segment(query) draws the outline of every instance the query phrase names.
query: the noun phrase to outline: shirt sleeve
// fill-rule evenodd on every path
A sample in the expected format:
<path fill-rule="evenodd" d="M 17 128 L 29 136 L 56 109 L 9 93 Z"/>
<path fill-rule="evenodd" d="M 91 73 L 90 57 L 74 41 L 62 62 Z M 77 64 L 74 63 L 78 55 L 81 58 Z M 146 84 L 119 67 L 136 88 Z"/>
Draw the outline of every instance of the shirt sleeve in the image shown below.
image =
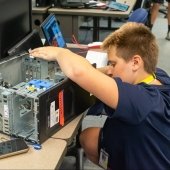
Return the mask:
<path fill-rule="evenodd" d="M 160 105 L 161 99 L 158 91 L 155 87 L 142 83 L 138 85 L 133 85 L 128 83 L 122 82 L 123 81 L 119 78 L 115 78 L 116 83 L 117 83 L 119 94 L 118 105 L 116 109 L 115 110 L 105 105 L 105 111 L 110 118 L 116 118 L 122 121 L 124 121 L 132 124 L 136 124 L 140 123 L 143 119 L 145 119 L 148 114 L 157 110 L 157 105 Z"/>

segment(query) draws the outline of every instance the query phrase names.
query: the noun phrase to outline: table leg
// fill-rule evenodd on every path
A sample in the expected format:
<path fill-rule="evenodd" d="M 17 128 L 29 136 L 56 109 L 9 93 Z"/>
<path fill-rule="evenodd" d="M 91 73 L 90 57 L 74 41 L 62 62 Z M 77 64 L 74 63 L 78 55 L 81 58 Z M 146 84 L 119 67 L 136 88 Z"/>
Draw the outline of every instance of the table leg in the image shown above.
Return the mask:
<path fill-rule="evenodd" d="M 99 28 L 100 23 L 98 22 L 100 22 L 100 18 L 95 16 L 94 18 L 93 16 L 93 42 L 98 41 L 99 41 L 99 36 L 100 26 Z"/>

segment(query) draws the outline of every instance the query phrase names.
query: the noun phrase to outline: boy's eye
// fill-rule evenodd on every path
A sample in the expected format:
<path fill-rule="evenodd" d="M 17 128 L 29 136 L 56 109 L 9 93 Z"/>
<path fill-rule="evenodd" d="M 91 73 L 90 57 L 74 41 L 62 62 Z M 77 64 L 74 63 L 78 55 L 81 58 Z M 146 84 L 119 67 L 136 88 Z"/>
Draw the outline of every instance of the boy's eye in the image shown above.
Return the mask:
<path fill-rule="evenodd" d="M 116 63 L 115 63 L 108 61 L 108 65 L 114 67 L 115 67 Z"/>

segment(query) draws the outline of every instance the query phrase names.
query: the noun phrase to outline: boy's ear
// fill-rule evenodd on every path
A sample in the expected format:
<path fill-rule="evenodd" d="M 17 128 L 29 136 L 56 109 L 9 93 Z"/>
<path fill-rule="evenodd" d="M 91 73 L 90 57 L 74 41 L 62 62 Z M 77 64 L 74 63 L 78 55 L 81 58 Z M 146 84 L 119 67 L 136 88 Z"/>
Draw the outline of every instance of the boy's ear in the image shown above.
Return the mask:
<path fill-rule="evenodd" d="M 135 71 L 142 67 L 143 65 L 143 61 L 140 55 L 134 55 L 132 58 L 132 67 L 133 71 Z"/>

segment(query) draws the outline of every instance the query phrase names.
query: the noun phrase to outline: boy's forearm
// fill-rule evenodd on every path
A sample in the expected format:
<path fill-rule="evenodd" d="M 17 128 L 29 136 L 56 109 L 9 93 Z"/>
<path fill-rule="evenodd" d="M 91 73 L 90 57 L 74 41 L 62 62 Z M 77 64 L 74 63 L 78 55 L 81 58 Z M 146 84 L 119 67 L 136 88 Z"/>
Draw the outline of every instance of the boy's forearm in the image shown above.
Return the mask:
<path fill-rule="evenodd" d="M 70 51 L 71 50 L 63 49 L 65 50 L 61 50 L 58 56 L 56 56 L 56 60 L 59 64 L 63 72 L 70 78 L 74 80 L 76 75 L 76 79 L 78 79 L 77 75 L 78 77 L 82 72 L 82 71 L 86 73 L 87 73 L 87 70 L 92 67 L 90 63 L 89 64 L 88 60 L 84 59 L 83 57 L 79 56 L 76 54 Z"/>

